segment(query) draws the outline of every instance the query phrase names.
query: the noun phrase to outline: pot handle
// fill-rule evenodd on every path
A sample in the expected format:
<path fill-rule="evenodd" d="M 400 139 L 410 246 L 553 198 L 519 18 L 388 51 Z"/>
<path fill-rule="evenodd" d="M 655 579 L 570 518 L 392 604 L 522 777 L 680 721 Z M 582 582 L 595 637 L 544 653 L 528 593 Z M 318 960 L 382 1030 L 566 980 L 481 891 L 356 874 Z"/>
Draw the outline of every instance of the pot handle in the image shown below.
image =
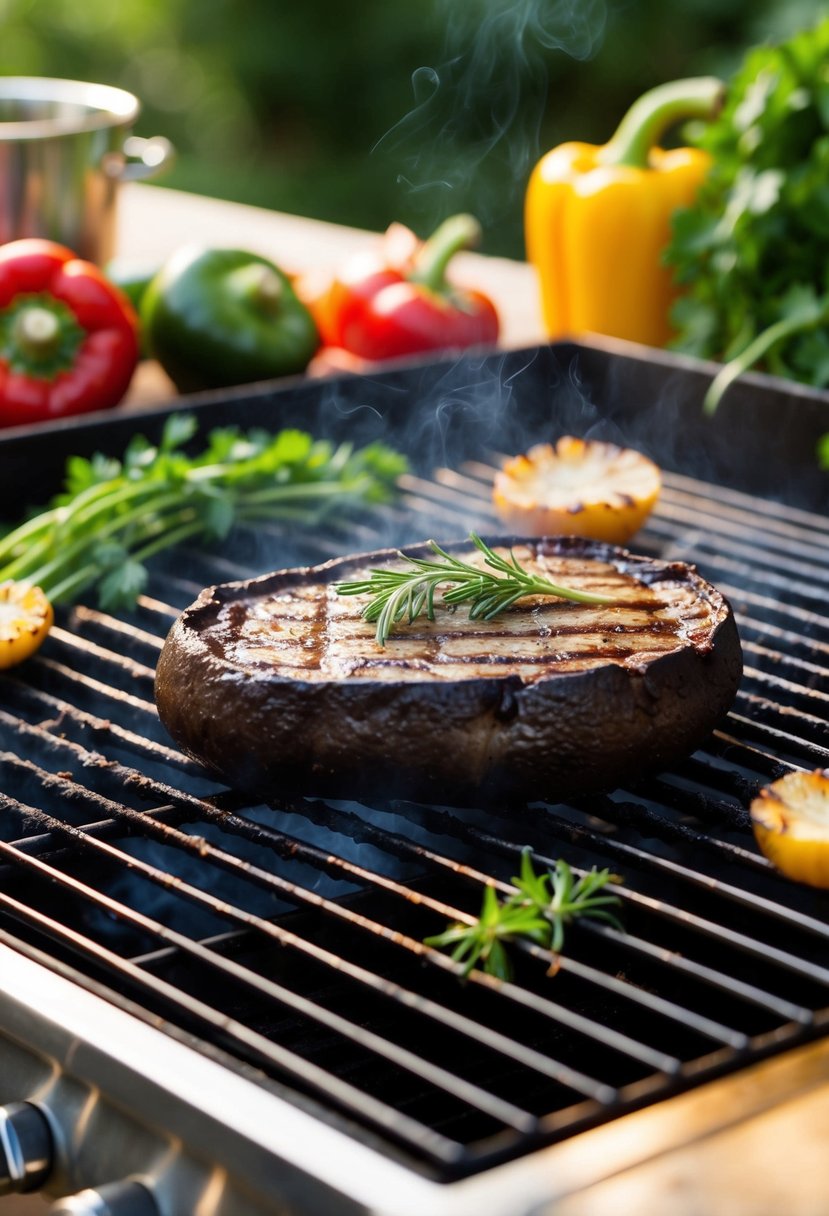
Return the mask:
<path fill-rule="evenodd" d="M 104 169 L 108 175 L 122 181 L 135 181 L 151 179 L 171 166 L 175 158 L 175 148 L 167 138 L 162 136 L 144 137 L 131 135 L 126 138 L 123 145 L 124 160 L 121 156 L 108 158 Z"/>

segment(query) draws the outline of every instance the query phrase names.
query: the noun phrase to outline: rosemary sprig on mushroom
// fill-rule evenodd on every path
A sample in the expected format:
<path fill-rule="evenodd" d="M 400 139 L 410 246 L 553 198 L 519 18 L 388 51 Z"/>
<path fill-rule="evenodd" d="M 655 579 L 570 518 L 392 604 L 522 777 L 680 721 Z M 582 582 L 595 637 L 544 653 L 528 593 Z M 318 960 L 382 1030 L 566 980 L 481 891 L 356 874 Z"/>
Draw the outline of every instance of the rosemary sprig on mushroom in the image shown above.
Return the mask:
<path fill-rule="evenodd" d="M 511 979 L 512 969 L 506 947 L 511 941 L 527 940 L 550 950 L 554 956 L 560 955 L 564 945 L 565 929 L 580 917 L 602 920 L 621 930 L 620 922 L 610 908 L 620 903 L 619 898 L 605 890 L 609 884 L 620 883 L 622 879 L 607 869 L 592 869 L 578 878 L 566 860 L 558 859 L 554 870 L 538 875 L 533 868 L 531 849 L 525 848 L 522 853 L 521 873 L 511 880 L 514 890 L 501 903 L 492 885 L 485 887 L 480 917 L 471 923 L 455 923 L 439 934 L 425 939 L 424 944 L 439 949 L 452 946 L 451 959 L 462 964 L 464 977 L 479 963 L 484 972 L 504 980 Z"/>
<path fill-rule="evenodd" d="M 412 556 L 399 552 L 398 556 L 407 564 L 406 569 L 374 568 L 367 579 L 341 582 L 334 586 L 339 595 L 368 595 L 372 597 L 361 614 L 365 620 L 376 623 L 376 642 L 384 647 L 394 627 L 405 617 L 410 624 L 425 611 L 429 621 L 434 619 L 436 593 L 445 584 L 453 585 L 441 595 L 443 606 L 453 609 L 461 604 L 469 604 L 469 619 L 491 620 L 525 596 L 552 596 L 575 602 L 598 605 L 616 602 L 612 597 L 560 585 L 524 569 L 511 551 L 508 558 L 498 556 L 476 533 L 470 533 L 470 540 L 483 555 L 487 569 L 471 565 L 448 553 L 433 540 L 427 542 L 437 560 Z"/>

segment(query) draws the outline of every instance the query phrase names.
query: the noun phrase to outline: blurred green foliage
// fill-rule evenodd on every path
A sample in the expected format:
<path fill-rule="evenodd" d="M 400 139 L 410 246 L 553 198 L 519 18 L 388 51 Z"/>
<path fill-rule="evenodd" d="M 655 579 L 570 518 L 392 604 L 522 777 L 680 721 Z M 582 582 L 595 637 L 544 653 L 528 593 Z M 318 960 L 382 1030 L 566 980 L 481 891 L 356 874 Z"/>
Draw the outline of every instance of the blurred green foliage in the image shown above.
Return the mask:
<path fill-rule="evenodd" d="M 629 103 L 645 89 L 666 79 L 697 74 L 731 74 L 747 48 L 811 24 L 827 9 L 819 0 L 362 0 L 354 6 L 327 0 L 61 0 L 0 0 L 0 72 L 7 75 L 49 75 L 101 81 L 131 89 L 144 103 L 138 134 L 166 134 L 177 146 L 178 158 L 164 185 L 376 230 L 398 218 L 424 235 L 445 215 L 465 209 L 477 214 L 486 227 L 486 252 L 523 256 L 522 205 L 528 173 L 542 151 L 568 138 L 605 142 Z"/>

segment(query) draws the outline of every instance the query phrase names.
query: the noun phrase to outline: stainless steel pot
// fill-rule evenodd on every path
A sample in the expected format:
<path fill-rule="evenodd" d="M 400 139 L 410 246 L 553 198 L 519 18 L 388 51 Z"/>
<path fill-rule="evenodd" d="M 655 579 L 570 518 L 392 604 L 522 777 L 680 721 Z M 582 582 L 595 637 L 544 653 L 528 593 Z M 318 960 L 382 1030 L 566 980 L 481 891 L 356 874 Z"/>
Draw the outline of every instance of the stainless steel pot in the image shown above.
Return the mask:
<path fill-rule="evenodd" d="M 114 249 L 117 193 L 120 182 L 153 177 L 172 160 L 173 147 L 164 137 L 140 138 L 130 134 L 141 108 L 137 98 L 125 90 L 100 84 L 36 77 L 0 77 L 0 243 L 27 236 L 47 237 L 66 245 L 80 256 L 102 265 L 111 257 Z"/>

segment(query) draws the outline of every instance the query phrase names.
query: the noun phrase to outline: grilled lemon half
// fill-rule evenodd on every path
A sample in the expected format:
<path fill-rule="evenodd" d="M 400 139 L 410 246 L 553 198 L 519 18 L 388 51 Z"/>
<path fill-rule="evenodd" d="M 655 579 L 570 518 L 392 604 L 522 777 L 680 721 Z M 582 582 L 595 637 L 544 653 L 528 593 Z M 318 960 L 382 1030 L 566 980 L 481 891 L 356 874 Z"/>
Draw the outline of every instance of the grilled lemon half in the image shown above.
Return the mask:
<path fill-rule="evenodd" d="M 606 442 L 563 436 L 554 444 L 538 444 L 525 453 L 508 459 L 494 477 L 493 500 L 498 517 L 520 535 L 573 535 L 616 544 L 624 543 L 641 527 L 655 505 L 661 489 L 661 474 L 658 466 L 641 453 Z"/>
<path fill-rule="evenodd" d="M 10 668 L 27 658 L 39 648 L 52 626 L 54 618 L 52 606 L 43 591 L 38 587 L 10 580 L 0 583 L 0 669 Z"/>
<path fill-rule="evenodd" d="M 829 770 L 817 770 L 808 772 L 792 772 L 765 787 L 751 803 L 752 824 L 756 840 L 762 852 L 779 870 L 792 879 L 817 887 L 829 888 Z"/>

